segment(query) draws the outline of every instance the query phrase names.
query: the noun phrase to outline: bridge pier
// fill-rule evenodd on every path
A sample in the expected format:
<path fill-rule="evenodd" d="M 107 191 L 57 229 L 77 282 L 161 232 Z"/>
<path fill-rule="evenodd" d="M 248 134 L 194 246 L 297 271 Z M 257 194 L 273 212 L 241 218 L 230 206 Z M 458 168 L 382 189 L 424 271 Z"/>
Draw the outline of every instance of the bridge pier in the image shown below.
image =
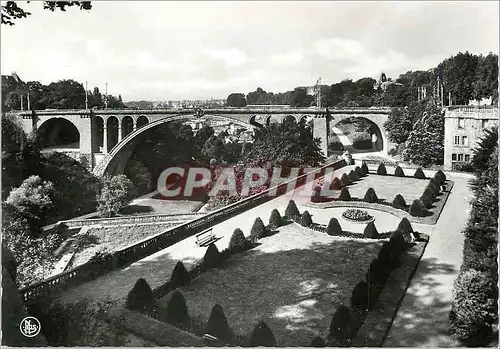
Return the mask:
<path fill-rule="evenodd" d="M 103 129 L 103 151 L 102 149 L 103 154 L 107 154 L 108 152 L 108 141 L 107 126 L 105 121 Z"/>

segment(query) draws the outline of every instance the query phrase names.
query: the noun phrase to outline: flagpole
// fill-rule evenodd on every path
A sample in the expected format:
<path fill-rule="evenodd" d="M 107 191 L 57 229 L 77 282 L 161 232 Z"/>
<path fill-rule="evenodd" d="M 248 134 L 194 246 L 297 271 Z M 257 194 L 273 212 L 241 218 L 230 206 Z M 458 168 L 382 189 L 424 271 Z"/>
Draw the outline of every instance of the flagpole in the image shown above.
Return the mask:
<path fill-rule="evenodd" d="M 85 109 L 88 110 L 88 83 L 86 80 L 85 85 Z"/>

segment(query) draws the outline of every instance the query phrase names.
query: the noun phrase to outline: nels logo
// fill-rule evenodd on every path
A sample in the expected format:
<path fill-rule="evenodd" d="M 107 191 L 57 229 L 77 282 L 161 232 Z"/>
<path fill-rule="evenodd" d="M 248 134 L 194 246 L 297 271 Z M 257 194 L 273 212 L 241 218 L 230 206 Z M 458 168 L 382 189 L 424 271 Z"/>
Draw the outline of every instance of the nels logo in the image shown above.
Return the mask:
<path fill-rule="evenodd" d="M 33 317 L 25 317 L 21 322 L 19 327 L 22 334 L 27 337 L 34 337 L 40 333 L 41 327 L 39 320 Z"/>

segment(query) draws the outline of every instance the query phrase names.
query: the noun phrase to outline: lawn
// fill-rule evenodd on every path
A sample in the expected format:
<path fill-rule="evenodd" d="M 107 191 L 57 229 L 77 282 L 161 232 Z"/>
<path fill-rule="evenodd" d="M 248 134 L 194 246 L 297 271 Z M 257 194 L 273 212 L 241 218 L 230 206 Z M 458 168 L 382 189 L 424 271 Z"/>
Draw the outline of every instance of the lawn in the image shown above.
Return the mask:
<path fill-rule="evenodd" d="M 416 199 L 420 198 L 424 191 L 429 181 L 427 180 L 404 177 L 384 176 L 374 174 L 370 174 L 367 176 L 362 178 L 358 181 L 348 187 L 351 196 L 354 197 L 363 199 L 368 188 L 372 187 L 375 191 L 378 198 L 386 201 L 392 203 L 397 194 L 401 194 L 405 200 L 407 204 L 411 204 Z"/>
<path fill-rule="evenodd" d="M 147 237 L 155 235 L 176 224 L 168 223 L 156 224 L 136 226 L 117 226 L 111 227 L 91 228 L 86 236 L 84 236 L 81 244 L 74 256 L 72 261 L 68 267 L 74 267 L 85 263 L 98 252 L 113 252 L 124 248 Z"/>
<path fill-rule="evenodd" d="M 124 208 L 120 213 L 127 216 L 130 215 L 142 215 L 165 214 L 185 214 L 197 212 L 204 204 L 204 201 L 173 200 L 169 200 L 156 198 L 147 198 L 134 200 L 132 204 Z"/>
<path fill-rule="evenodd" d="M 223 308 L 229 324 L 237 335 L 249 336 L 259 320 L 264 320 L 272 330 L 279 346 L 309 346 L 312 339 L 318 335 L 326 337 L 332 317 L 338 306 L 349 303 L 351 293 L 355 285 L 363 278 L 370 263 L 376 257 L 381 245 L 380 241 L 359 240 L 333 237 L 306 229 L 295 224 L 291 224 L 280 228 L 277 234 L 260 240 L 261 244 L 252 250 L 230 257 L 221 268 L 208 271 L 194 280 L 192 284 L 180 289 L 186 300 L 189 313 L 197 322 L 206 323 L 213 305 L 220 304 Z M 159 306 L 166 307 L 169 295 L 159 300 Z"/>

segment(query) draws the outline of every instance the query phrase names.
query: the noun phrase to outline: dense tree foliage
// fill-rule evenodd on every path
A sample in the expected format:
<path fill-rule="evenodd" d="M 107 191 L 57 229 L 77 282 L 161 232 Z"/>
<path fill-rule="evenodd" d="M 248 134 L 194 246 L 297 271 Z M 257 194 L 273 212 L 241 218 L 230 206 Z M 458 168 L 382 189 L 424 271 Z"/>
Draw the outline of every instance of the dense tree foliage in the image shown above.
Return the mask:
<path fill-rule="evenodd" d="M 76 81 L 69 79 L 53 82 L 48 85 L 44 85 L 37 81 L 24 82 L 12 76 L 6 76 L 2 75 L 2 108 L 4 111 L 21 110 L 21 97 L 23 100 L 23 108 L 28 110 L 28 94 L 29 92 L 30 109 L 40 110 L 49 109 L 80 109 L 85 108 L 85 89 L 83 85 Z M 106 99 L 108 108 L 126 108 L 120 96 L 117 97 L 110 95 L 104 97 L 96 86 L 93 91 L 87 91 L 88 99 L 88 107 L 104 108 Z"/>
<path fill-rule="evenodd" d="M 403 154 L 403 159 L 422 166 L 428 166 L 434 164 L 442 164 L 444 155 L 444 113 L 432 98 L 426 105 L 421 119 L 416 122 L 408 137 L 406 144 L 406 148 Z"/>
<path fill-rule="evenodd" d="M 255 140 L 251 150 L 244 158 L 244 162 L 247 166 L 256 165 L 262 167 L 271 166 L 292 167 L 299 167 L 316 166 L 324 160 L 319 147 L 318 141 L 314 139 L 310 127 L 303 122 L 297 123 L 293 121 L 286 121 L 280 124 L 272 124 L 261 129 L 256 132 Z"/>
<path fill-rule="evenodd" d="M 24 18 L 32 14 L 24 10 L 19 6 L 19 2 L 15 1 L 7 1 L 1 5 L 1 23 L 5 25 L 15 25 L 14 20 Z M 90 10 L 92 6 L 90 1 L 43 1 L 43 8 L 54 12 L 57 8 L 62 11 L 66 11 L 67 7 L 77 6 L 82 10 Z"/>
<path fill-rule="evenodd" d="M 231 93 L 227 98 L 227 106 L 232 107 L 245 107 L 247 104 L 247 102 L 245 98 L 245 95 L 241 93 Z"/>
<path fill-rule="evenodd" d="M 116 176 L 103 178 L 102 187 L 98 200 L 98 210 L 102 217 L 110 217 L 117 214 L 124 207 L 129 204 L 133 194 L 133 183 L 124 175 L 118 175 Z"/>

